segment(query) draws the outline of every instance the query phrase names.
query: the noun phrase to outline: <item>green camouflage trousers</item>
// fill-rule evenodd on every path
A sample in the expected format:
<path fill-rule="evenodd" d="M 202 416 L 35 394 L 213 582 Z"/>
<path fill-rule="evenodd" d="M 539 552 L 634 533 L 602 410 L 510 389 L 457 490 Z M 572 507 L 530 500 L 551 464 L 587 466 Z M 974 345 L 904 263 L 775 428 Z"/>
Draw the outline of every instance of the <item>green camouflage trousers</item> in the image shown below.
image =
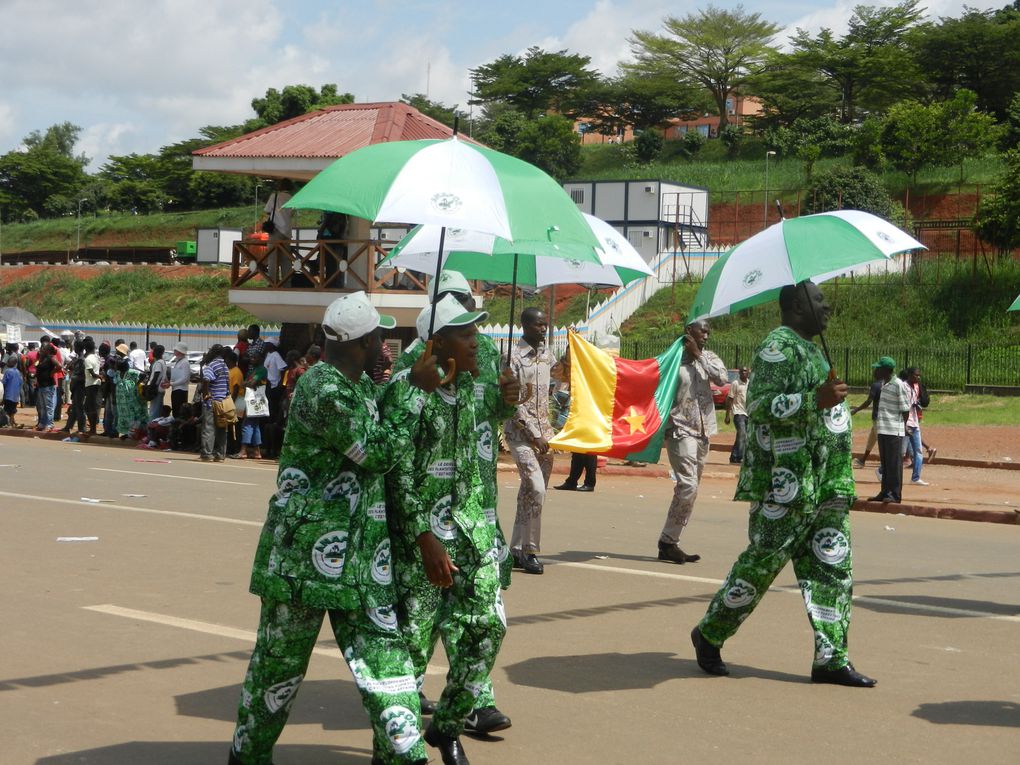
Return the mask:
<path fill-rule="evenodd" d="M 408 653 L 398 630 L 394 611 L 386 606 L 366 612 L 313 608 L 263 600 L 257 640 L 244 682 L 233 743 L 234 754 L 246 765 L 266 765 L 270 763 L 272 750 L 283 729 L 307 668 L 324 616 L 327 612 L 336 641 L 353 675 L 374 732 L 373 759 L 385 763 L 425 763 L 426 754 L 420 726 L 420 707 Z"/>
<path fill-rule="evenodd" d="M 752 612 L 780 571 L 792 560 L 814 635 L 814 665 L 834 670 L 847 665 L 847 642 L 852 596 L 852 562 L 848 502 L 840 497 L 824 502 L 812 512 L 769 503 L 752 504 L 749 523 L 750 544 L 734 564 L 725 582 L 712 601 L 699 627 L 702 634 L 712 645 L 721 646 Z"/>
<path fill-rule="evenodd" d="M 506 631 L 506 617 L 501 597 L 498 566 L 492 556 L 486 556 L 481 564 L 468 562 L 477 556 L 462 535 L 453 543 L 445 543 L 448 548 L 464 546 L 463 550 L 451 550 L 451 556 L 461 570 L 454 574 L 452 588 L 440 589 L 430 584 L 425 578 L 419 558 L 410 563 L 395 560 L 397 592 L 400 603 L 400 622 L 419 687 L 438 638 L 442 638 L 449 662 L 446 686 L 438 702 L 432 722 L 440 733 L 450 736 L 460 736 L 465 719 L 473 709 L 494 705 L 490 675 Z"/>

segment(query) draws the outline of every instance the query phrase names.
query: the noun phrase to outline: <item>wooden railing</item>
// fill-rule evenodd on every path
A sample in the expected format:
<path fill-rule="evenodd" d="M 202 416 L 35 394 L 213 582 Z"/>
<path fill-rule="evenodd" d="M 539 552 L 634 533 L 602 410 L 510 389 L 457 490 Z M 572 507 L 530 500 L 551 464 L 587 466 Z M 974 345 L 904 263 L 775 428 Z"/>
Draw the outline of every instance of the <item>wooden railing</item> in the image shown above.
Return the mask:
<path fill-rule="evenodd" d="M 378 272 L 378 264 L 388 253 L 379 240 L 316 240 L 281 240 L 270 245 L 261 240 L 242 240 L 235 242 L 232 249 L 231 288 L 255 288 L 253 281 L 265 283 L 272 289 L 294 289 L 349 292 L 363 290 L 367 292 L 398 291 L 404 293 L 426 293 L 426 283 L 419 273 L 389 267 Z"/>

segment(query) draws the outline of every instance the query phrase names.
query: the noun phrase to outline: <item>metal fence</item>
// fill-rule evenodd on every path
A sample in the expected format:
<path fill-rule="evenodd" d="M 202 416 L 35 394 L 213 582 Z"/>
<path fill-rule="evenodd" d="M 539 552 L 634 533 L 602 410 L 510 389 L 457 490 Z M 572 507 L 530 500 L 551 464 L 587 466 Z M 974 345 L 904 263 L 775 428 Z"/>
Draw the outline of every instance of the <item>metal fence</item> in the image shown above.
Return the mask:
<path fill-rule="evenodd" d="M 926 385 L 933 390 L 963 390 L 967 386 L 995 386 L 1020 387 L 1020 345 L 1006 346 L 990 346 L 967 344 L 936 348 L 898 347 L 894 345 L 866 347 L 829 345 L 833 364 L 842 379 L 852 386 L 868 386 L 873 379 L 871 364 L 880 357 L 888 355 L 895 359 L 900 369 L 915 366 L 920 368 Z M 713 343 L 709 347 L 731 368 L 751 364 L 756 345 Z M 674 338 L 660 342 L 622 342 L 621 354 L 629 359 L 651 358 L 664 351 Z"/>

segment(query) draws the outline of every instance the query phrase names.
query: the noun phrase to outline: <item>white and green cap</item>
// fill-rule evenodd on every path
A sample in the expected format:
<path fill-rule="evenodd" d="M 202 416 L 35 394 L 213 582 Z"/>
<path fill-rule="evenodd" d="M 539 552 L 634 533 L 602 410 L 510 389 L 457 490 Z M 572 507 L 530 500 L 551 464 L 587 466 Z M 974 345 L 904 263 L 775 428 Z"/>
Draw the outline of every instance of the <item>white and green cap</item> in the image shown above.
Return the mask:
<path fill-rule="evenodd" d="M 419 337 L 423 340 L 427 340 L 429 336 L 429 329 L 433 308 L 435 311 L 435 317 L 432 329 L 434 333 L 446 327 L 467 325 L 488 319 L 488 313 L 484 311 L 466 311 L 461 303 L 452 295 L 446 295 L 433 306 L 429 306 L 422 310 L 415 322 Z"/>
<path fill-rule="evenodd" d="M 451 270 L 443 270 L 439 276 L 438 291 L 439 294 L 450 292 L 460 294 L 471 295 L 472 291 L 466 278 L 459 271 Z"/>
<path fill-rule="evenodd" d="M 378 327 L 391 328 L 396 327 L 396 320 L 391 316 L 380 314 L 371 303 L 363 290 L 338 297 L 327 308 L 322 323 L 322 328 L 327 339 L 340 342 L 355 340 L 368 334 Z"/>

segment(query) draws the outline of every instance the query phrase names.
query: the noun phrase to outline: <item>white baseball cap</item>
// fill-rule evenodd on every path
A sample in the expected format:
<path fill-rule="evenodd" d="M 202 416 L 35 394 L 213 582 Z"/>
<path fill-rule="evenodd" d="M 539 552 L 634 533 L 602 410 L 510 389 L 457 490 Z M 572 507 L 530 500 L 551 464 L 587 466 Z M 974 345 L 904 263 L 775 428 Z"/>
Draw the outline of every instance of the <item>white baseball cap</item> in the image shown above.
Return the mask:
<path fill-rule="evenodd" d="M 357 339 L 366 335 L 378 327 L 395 328 L 396 322 L 392 316 L 381 315 L 371 303 L 363 290 L 341 296 L 332 302 L 326 310 L 322 323 L 324 334 L 329 340 L 345 342 Z"/>
<path fill-rule="evenodd" d="M 435 318 L 433 326 L 433 333 L 450 326 L 463 326 L 483 321 L 488 317 L 488 313 L 484 311 L 466 311 L 460 302 L 452 295 L 446 295 L 435 304 Z M 416 321 L 416 326 L 419 337 L 423 340 L 427 340 L 429 336 L 429 326 L 434 306 L 427 306 L 419 315 Z"/>
<path fill-rule="evenodd" d="M 466 279 L 460 272 L 453 270 L 445 270 L 440 273 L 438 288 L 438 294 L 448 292 L 471 295 L 472 293 L 469 283 Z"/>

